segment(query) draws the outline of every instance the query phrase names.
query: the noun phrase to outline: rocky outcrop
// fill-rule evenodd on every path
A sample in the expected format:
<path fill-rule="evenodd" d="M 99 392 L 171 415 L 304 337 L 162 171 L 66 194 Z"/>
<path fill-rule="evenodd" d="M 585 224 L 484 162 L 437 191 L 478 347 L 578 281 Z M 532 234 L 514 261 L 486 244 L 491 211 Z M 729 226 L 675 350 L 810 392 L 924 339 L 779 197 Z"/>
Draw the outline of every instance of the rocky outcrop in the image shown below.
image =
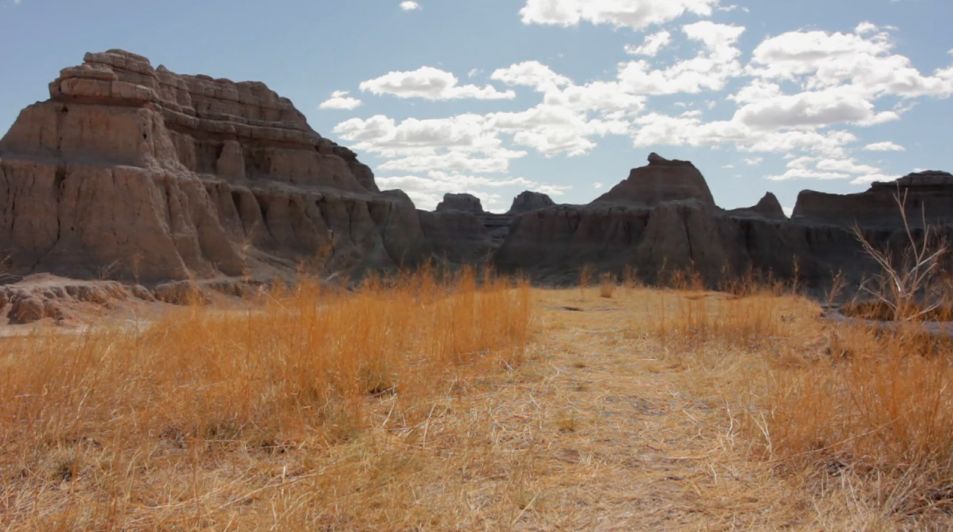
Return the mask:
<path fill-rule="evenodd" d="M 840 270 L 855 280 L 875 267 L 863 254 L 848 227 L 802 216 L 789 221 L 784 215 L 776 198 L 769 193 L 755 207 L 728 211 L 715 208 L 700 172 L 688 163 L 671 162 L 654 155 L 647 166 L 633 170 L 628 179 L 589 205 L 552 207 L 528 213 L 515 218 L 508 237 L 494 256 L 495 264 L 501 271 L 523 272 L 538 280 L 555 283 L 575 283 L 580 268 L 587 265 L 599 271 L 621 274 L 625 268 L 634 268 L 647 281 L 663 281 L 676 270 L 692 270 L 713 285 L 733 276 L 753 271 L 783 279 L 797 275 L 802 283 L 819 286 L 829 282 L 833 274 Z M 865 235 L 879 245 L 897 243 L 897 227 L 896 222 L 891 226 L 865 225 Z M 911 187 L 918 180 L 900 180 Z"/>
<path fill-rule="evenodd" d="M 738 217 L 750 217 L 761 218 L 769 220 L 786 220 L 787 218 L 779 201 L 773 193 L 767 192 L 754 207 L 735 209 L 728 211 L 731 216 Z"/>
<path fill-rule="evenodd" d="M 14 274 L 46 271 L 71 276 L 142 280 L 148 283 L 178 279 L 249 275 L 279 275 L 297 268 L 346 270 L 385 269 L 421 259 L 424 247 L 422 229 L 411 202 L 404 195 L 379 193 L 370 169 L 358 161 L 354 153 L 316 134 L 290 102 L 261 84 L 176 74 L 162 67 L 154 68 L 146 58 L 119 50 L 87 54 L 82 65 L 65 69 L 50 85 L 50 99 L 26 108 L 0 143 L 0 248 Z"/>
<path fill-rule="evenodd" d="M 953 223 L 953 175 L 937 170 L 910 174 L 893 182 L 885 183 L 875 183 L 864 193 L 841 195 L 805 190 L 799 194 L 792 219 L 809 223 L 820 223 L 848 227 L 858 224 L 864 227 L 886 228 L 897 227 L 901 222 L 895 196 L 907 197 L 907 212 L 910 223 L 921 226 L 925 214 L 927 223 L 947 225 Z"/>
<path fill-rule="evenodd" d="M 455 193 L 449 193 L 444 195 L 443 199 L 437 206 L 435 210 L 437 212 L 455 211 L 473 214 L 474 215 L 482 215 L 484 212 L 482 205 L 481 200 L 471 194 L 465 193 L 453 194 Z"/>
<path fill-rule="evenodd" d="M 675 201 L 695 201 L 706 207 L 714 207 L 715 205 L 711 192 L 703 176 L 691 162 L 666 159 L 652 152 L 648 159 L 649 165 L 631 170 L 629 177 L 595 200 L 593 204 L 623 204 L 647 207 L 652 207 L 663 203 Z"/>
<path fill-rule="evenodd" d="M 524 191 L 515 197 L 507 214 L 513 216 L 529 212 L 554 206 L 555 202 L 547 195 L 542 193 L 529 191 Z"/>

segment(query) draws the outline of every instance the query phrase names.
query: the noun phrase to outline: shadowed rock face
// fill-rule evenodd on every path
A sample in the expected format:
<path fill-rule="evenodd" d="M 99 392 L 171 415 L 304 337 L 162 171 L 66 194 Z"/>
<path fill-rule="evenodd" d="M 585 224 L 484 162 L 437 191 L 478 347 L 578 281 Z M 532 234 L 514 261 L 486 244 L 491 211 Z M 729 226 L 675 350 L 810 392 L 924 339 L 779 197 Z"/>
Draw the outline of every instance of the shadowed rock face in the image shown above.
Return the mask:
<path fill-rule="evenodd" d="M 387 268 L 420 258 L 423 234 L 412 204 L 406 196 L 379 193 L 370 169 L 359 162 L 353 152 L 317 135 L 290 102 L 261 84 L 176 74 L 162 67 L 153 68 L 146 58 L 119 50 L 87 54 L 82 65 L 65 69 L 50 85 L 50 99 L 26 108 L 0 143 L 0 249 L 15 272 L 47 271 L 77 277 L 137 278 L 145 281 L 288 272 L 301 265 L 336 269 Z"/>
<path fill-rule="evenodd" d="M 780 203 L 777 198 L 773 193 L 767 192 L 754 207 L 736 209 L 729 211 L 729 215 L 737 217 L 756 217 L 771 220 L 786 220 L 787 218 Z"/>
<path fill-rule="evenodd" d="M 615 203 L 650 207 L 671 201 L 694 200 L 705 206 L 714 206 L 714 200 L 702 174 L 690 162 L 666 159 L 652 152 L 648 159 L 649 165 L 632 170 L 628 178 L 597 199 L 592 203 L 601 204 Z"/>
<path fill-rule="evenodd" d="M 648 165 L 632 170 L 628 178 L 587 206 L 556 205 L 545 194 L 521 193 L 506 214 L 485 213 L 478 198 L 468 194 L 448 194 L 435 212 L 417 211 L 403 191 L 379 191 L 369 168 L 359 162 L 353 152 L 317 135 L 293 105 L 261 84 L 175 74 L 135 54 L 116 50 L 86 55 L 83 65 L 65 69 L 50 85 L 50 99 L 26 108 L 0 143 L 0 254 L 13 277 L 42 271 L 78 278 L 136 279 L 149 284 L 196 278 L 218 283 L 218 277 L 269 277 L 289 275 L 300 269 L 352 273 L 410 267 L 431 256 L 459 264 L 491 263 L 503 271 L 521 271 L 542 282 L 573 282 L 584 264 L 615 274 L 633 266 L 649 281 L 691 267 L 713 284 L 726 276 L 755 269 L 816 284 L 840 269 L 855 277 L 871 269 L 849 229 L 856 221 L 877 246 L 900 243 L 895 193 L 906 194 L 912 222 L 925 210 L 929 222 L 943 225 L 947 237 L 953 224 L 953 176 L 939 171 L 912 174 L 893 183 L 875 184 L 867 192 L 842 196 L 809 191 L 801 193 L 792 221 L 786 219 L 776 198 L 769 193 L 755 207 L 725 211 L 716 207 L 703 175 L 691 163 L 650 155 Z M 17 320 L 49 314 L 25 293 L 16 292 Z"/>
<path fill-rule="evenodd" d="M 507 214 L 513 216 L 553 206 L 556 205 L 548 195 L 536 192 L 528 191 L 524 191 L 514 198 L 512 205 Z"/>
<path fill-rule="evenodd" d="M 842 195 L 805 190 L 799 194 L 792 219 L 816 223 L 823 223 L 848 227 L 856 223 L 866 227 L 896 227 L 901 222 L 895 196 L 906 197 L 909 222 L 915 225 L 922 225 L 924 213 L 929 224 L 953 224 L 953 175 L 938 170 L 910 174 L 891 183 L 874 183 L 869 190 L 861 193 Z"/>
<path fill-rule="evenodd" d="M 468 193 L 463 193 L 457 194 L 449 193 L 444 196 L 443 200 L 436 207 L 436 212 L 455 211 L 468 213 L 476 215 L 480 215 L 484 213 L 480 199 Z"/>
<path fill-rule="evenodd" d="M 548 207 L 516 217 L 508 236 L 494 256 L 496 266 L 503 271 L 521 271 L 539 280 L 558 283 L 574 282 L 584 264 L 601 271 L 619 274 L 627 267 L 636 269 L 646 281 L 663 280 L 675 270 L 693 269 L 712 285 L 752 269 L 787 280 L 796 274 L 803 283 L 822 287 L 838 270 L 855 280 L 875 267 L 864 255 L 844 220 L 859 219 L 867 237 L 878 246 L 895 246 L 900 242 L 897 210 L 889 191 L 896 191 L 896 184 L 875 185 L 871 192 L 849 196 L 823 195 L 826 203 L 803 202 L 804 192 L 797 217 L 787 220 L 776 197 L 769 193 L 754 207 L 726 211 L 715 208 L 701 174 L 689 163 L 668 161 L 653 154 L 648 166 L 633 170 L 629 178 L 589 205 Z M 910 189 L 910 201 L 921 201 L 938 214 L 930 220 L 948 225 L 940 231 L 949 234 L 950 221 L 942 217 L 951 211 L 950 206 L 939 210 L 953 190 L 953 182 L 944 174 L 933 173 L 900 179 L 900 186 Z"/>

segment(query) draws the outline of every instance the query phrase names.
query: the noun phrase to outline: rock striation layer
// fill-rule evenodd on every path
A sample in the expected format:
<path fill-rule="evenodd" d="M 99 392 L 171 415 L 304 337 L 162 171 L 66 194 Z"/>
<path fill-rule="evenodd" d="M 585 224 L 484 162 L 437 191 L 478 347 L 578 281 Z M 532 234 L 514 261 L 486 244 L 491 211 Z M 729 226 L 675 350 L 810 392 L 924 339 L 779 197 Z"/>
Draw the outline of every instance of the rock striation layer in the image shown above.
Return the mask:
<path fill-rule="evenodd" d="M 651 207 L 667 202 L 678 201 L 695 201 L 706 207 L 715 207 L 714 199 L 703 176 L 691 162 L 666 159 L 653 152 L 648 158 L 648 165 L 631 170 L 629 177 L 595 200 L 594 204 L 624 204 Z"/>
<path fill-rule="evenodd" d="M 27 107 L 0 142 L 0 249 L 14 273 L 45 271 L 75 277 L 105 277 L 153 282 L 201 277 L 280 274 L 301 267 L 345 269 L 390 268 L 419 259 L 424 249 L 422 227 L 406 195 L 379 193 L 370 169 L 350 151 L 315 133 L 290 101 L 275 94 L 263 84 L 176 74 L 128 51 L 114 50 L 87 54 L 82 65 L 64 69 L 49 87 L 50 99 Z"/>

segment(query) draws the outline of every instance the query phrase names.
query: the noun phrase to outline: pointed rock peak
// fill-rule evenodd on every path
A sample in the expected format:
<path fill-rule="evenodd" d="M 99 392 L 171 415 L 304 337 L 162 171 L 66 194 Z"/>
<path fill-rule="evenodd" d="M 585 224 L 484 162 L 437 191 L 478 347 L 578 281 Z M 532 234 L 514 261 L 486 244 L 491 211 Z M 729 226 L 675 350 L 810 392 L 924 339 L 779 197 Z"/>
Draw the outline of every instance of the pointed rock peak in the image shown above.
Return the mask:
<path fill-rule="evenodd" d="M 787 218 L 780 203 L 775 195 L 768 191 L 759 201 L 756 205 L 752 207 L 736 209 L 729 211 L 731 215 L 743 217 L 759 217 L 772 220 L 783 220 Z"/>
<path fill-rule="evenodd" d="M 455 211 L 465 212 L 473 214 L 485 214 L 482 205 L 481 200 L 473 195 L 468 193 L 460 193 L 458 194 L 450 193 L 445 194 L 442 202 L 438 204 L 435 210 L 436 212 Z"/>
<path fill-rule="evenodd" d="M 547 195 L 542 193 L 530 191 L 524 191 L 514 198 L 512 205 L 507 214 L 514 215 L 537 210 L 549 207 L 555 205 L 552 199 Z"/>
<path fill-rule="evenodd" d="M 781 205 L 776 196 L 772 192 L 767 192 L 753 208 L 754 211 L 766 217 L 779 219 L 786 218 Z"/>

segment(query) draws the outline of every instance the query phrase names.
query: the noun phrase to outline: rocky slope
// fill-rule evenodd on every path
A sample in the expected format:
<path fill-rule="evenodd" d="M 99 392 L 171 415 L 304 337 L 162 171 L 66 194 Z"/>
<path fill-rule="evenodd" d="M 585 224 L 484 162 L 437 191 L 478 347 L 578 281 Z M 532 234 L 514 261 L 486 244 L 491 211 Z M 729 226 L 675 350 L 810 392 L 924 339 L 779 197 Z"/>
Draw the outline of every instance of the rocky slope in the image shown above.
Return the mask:
<path fill-rule="evenodd" d="M 104 277 L 153 283 L 166 280 L 251 275 L 274 276 L 301 268 L 347 270 L 366 268 L 391 268 L 420 259 L 424 249 L 423 234 L 416 212 L 405 194 L 379 193 L 369 168 L 358 161 L 354 153 L 316 134 L 289 100 L 280 97 L 263 84 L 176 74 L 162 67 L 154 68 L 146 58 L 118 50 L 87 54 L 82 65 L 65 69 L 50 85 L 50 99 L 27 107 L 0 143 L 0 251 L 7 256 L 7 267 L 17 274 L 43 271 L 81 278 Z"/>

